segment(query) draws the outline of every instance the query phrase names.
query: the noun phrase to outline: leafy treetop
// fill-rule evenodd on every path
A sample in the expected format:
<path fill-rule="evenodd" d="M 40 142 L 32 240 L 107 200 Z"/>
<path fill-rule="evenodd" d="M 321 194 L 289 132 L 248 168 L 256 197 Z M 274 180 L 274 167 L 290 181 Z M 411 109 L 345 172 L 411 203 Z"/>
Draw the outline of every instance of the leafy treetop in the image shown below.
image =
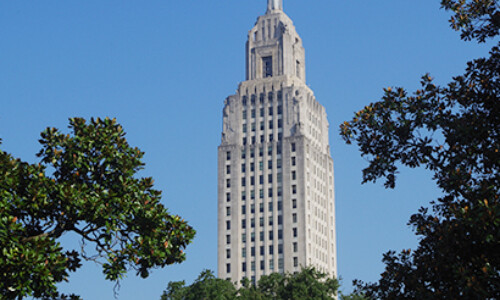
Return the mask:
<path fill-rule="evenodd" d="M 170 214 L 160 202 L 161 192 L 154 189 L 152 178 L 136 178 L 135 174 L 144 166 L 141 160 L 144 154 L 137 148 L 130 147 L 125 138 L 125 133 L 115 119 L 93 119 L 88 123 L 82 118 L 71 118 L 69 127 L 72 134 L 64 134 L 54 128 L 48 128 L 42 132 L 40 141 L 42 148 L 38 154 L 41 160 L 39 164 L 28 164 L 0 150 L 0 293 L 10 299 L 18 297 L 31 296 L 42 298 L 65 298 L 57 292 L 56 283 L 66 280 L 70 272 L 76 271 L 81 265 L 81 259 L 94 261 L 102 265 L 106 279 L 115 281 L 121 278 L 131 267 L 143 278 L 147 278 L 151 269 L 181 262 L 185 259 L 183 250 L 191 241 L 196 232 L 178 216 Z M 72 232 L 81 239 L 82 247 L 78 250 L 64 250 L 58 240 L 63 234 Z"/>
<path fill-rule="evenodd" d="M 433 172 L 435 181 L 444 195 L 432 203 L 432 211 L 423 207 L 412 216 L 409 223 L 421 238 L 417 250 L 404 250 L 398 255 L 393 251 L 386 253 L 383 260 L 386 268 L 379 281 L 370 285 L 356 280 L 357 289 L 373 299 L 500 299 L 500 149 L 500 53 L 498 44 L 490 50 L 490 56 L 469 62 L 464 75 L 455 77 L 446 87 L 436 86 L 429 74 L 422 77 L 421 88 L 412 94 L 401 88 L 386 88 L 382 100 L 370 104 L 355 114 L 352 120 L 341 125 L 341 134 L 347 143 L 357 142 L 362 155 L 368 158 L 369 165 L 363 171 L 363 183 L 385 178 L 385 187 L 391 188 L 395 186 L 398 164 L 412 168 L 423 167 Z M 467 40 L 476 39 L 482 43 L 488 38 L 497 36 L 499 11 L 496 1 L 480 0 L 442 1 L 443 8 L 454 10 L 455 15 L 451 20 L 452 27 L 462 31 L 462 37 Z"/>
<path fill-rule="evenodd" d="M 192 284 L 186 287 L 184 281 L 169 283 L 161 298 L 163 300 L 188 300 L 211 299 L 223 300 L 244 299 L 252 300 L 279 299 L 303 299 L 320 300 L 335 299 L 339 285 L 337 280 L 330 277 L 326 274 L 317 271 L 313 268 L 303 268 L 300 272 L 293 274 L 288 274 L 273 273 L 269 275 L 262 276 L 256 285 L 250 283 L 248 279 L 242 280 L 240 287 L 238 288 L 229 281 L 216 278 L 211 271 L 206 270 L 201 273 L 197 280 Z M 356 298 L 353 294 L 352 298 L 346 298 L 344 299 L 365 299 L 360 296 Z"/>

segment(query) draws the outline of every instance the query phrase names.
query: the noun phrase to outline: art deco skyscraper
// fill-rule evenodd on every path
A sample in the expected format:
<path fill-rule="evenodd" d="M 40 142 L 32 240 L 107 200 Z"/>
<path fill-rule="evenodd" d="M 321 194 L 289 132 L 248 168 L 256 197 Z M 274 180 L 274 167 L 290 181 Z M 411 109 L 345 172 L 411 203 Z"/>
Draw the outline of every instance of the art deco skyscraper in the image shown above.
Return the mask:
<path fill-rule="evenodd" d="M 311 89 L 306 85 L 305 54 L 302 42 L 290 18 L 283 12 L 282 0 L 269 0 L 266 14 L 258 18 L 255 26 L 249 31 L 246 49 L 246 81 L 241 82 L 236 93 L 226 99 L 223 114 L 222 142 L 218 150 L 218 277 L 236 282 L 245 277 L 255 282 L 262 276 L 275 272 L 298 272 L 302 266 L 313 266 L 336 277 L 336 241 L 333 162 L 330 153 L 328 134 L 329 125 L 324 107 L 317 102 Z"/>

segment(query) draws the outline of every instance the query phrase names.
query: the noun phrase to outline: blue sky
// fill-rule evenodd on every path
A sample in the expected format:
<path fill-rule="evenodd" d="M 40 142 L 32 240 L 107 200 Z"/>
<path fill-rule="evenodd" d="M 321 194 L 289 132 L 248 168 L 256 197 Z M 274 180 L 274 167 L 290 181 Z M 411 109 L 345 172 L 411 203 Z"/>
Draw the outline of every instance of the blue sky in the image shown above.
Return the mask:
<path fill-rule="evenodd" d="M 162 0 L 136 1 L 109 0 L 65 1 L 0 1 L 0 135 L 3 150 L 30 162 L 36 162 L 39 134 L 47 125 L 66 130 L 69 117 L 116 117 L 126 130 L 129 143 L 145 151 L 146 168 L 140 175 L 154 177 L 157 188 L 164 192 L 163 201 L 170 211 L 187 219 L 198 230 L 194 243 L 188 247 L 186 262 L 157 271 L 143 281 L 131 273 L 121 283 L 119 299 L 157 299 L 170 280 L 185 280 L 190 282 L 205 268 L 216 270 L 217 171 L 216 156 L 220 138 L 223 102 L 244 78 L 244 50 L 247 32 L 266 8 L 266 0 L 196 0 L 184 1 Z M 285 11 L 294 21 L 305 47 L 307 79 L 317 98 L 326 108 L 330 124 L 330 140 L 335 169 L 339 274 L 343 279 L 343 289 L 349 292 L 352 278 L 373 282 L 383 270 L 381 260 L 383 252 L 415 247 L 417 239 L 406 225 L 410 215 L 439 195 L 428 171 L 402 169 L 396 190 L 384 190 L 382 183 L 361 185 L 361 170 L 366 164 L 355 147 L 345 145 L 338 135 L 338 125 L 352 117 L 354 112 L 383 95 L 382 87 L 402 86 L 414 91 L 418 86 L 420 76 L 428 72 L 441 84 L 464 71 L 466 61 L 487 54 L 489 46 L 460 41 L 459 34 L 448 28 L 448 13 L 439 9 L 439 1 L 364 0 L 346 1 L 320 0 L 310 1 L 284 0 Z M 113 284 L 105 281 L 97 266 L 87 263 L 60 289 L 82 295 L 86 299 L 113 299 Z M 64 244 L 75 245 L 74 238 L 64 237 Z"/>

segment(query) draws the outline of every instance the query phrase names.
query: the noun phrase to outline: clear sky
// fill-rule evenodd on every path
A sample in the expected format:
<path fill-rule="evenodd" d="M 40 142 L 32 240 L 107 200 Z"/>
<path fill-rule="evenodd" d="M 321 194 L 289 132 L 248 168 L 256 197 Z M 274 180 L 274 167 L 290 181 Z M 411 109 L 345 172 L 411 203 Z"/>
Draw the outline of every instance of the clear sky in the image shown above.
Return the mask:
<path fill-rule="evenodd" d="M 47 125 L 66 130 L 69 117 L 116 117 L 125 129 L 130 144 L 145 151 L 146 168 L 140 175 L 154 177 L 157 189 L 164 191 L 163 201 L 170 211 L 188 220 L 197 231 L 197 236 L 187 251 L 187 260 L 181 264 L 154 271 L 147 280 L 138 279 L 132 271 L 121 283 L 118 299 L 158 299 L 170 280 L 192 281 L 204 268 L 215 269 L 217 245 L 217 147 L 220 142 L 223 102 L 244 78 L 246 36 L 259 15 L 265 12 L 267 0 L 193 0 L 185 1 L 163 0 L 133 1 L 114 0 L 58 1 L 2 0 L 0 4 L 0 136 L 3 140 L 2 149 L 27 161 L 36 162 L 39 134 Z M 415 91 L 422 75 L 429 71 L 438 83 L 446 83 L 454 76 L 462 73 L 469 59 L 486 55 L 489 46 L 463 42 L 447 25 L 448 13 L 439 9 L 439 1 L 363 0 L 318 0 L 312 1 L 284 0 L 285 11 L 293 20 L 306 48 L 307 82 L 315 93 L 317 100 L 325 106 L 330 124 L 330 141 L 335 168 L 338 250 L 338 267 L 344 290 L 350 291 L 352 278 L 373 282 L 383 270 L 381 260 L 383 252 L 415 247 L 417 239 L 406 225 L 411 214 L 437 197 L 439 193 L 426 170 L 402 170 L 395 190 L 384 190 L 382 183 L 361 185 L 361 170 L 366 164 L 355 147 L 345 145 L 338 135 L 338 126 L 366 104 L 381 98 L 385 86 L 403 86 Z M 61 289 L 82 295 L 84 299 L 113 299 L 113 283 L 105 282 L 99 268 L 87 262 Z M 65 245 L 79 245 L 68 235 L 64 240 Z"/>

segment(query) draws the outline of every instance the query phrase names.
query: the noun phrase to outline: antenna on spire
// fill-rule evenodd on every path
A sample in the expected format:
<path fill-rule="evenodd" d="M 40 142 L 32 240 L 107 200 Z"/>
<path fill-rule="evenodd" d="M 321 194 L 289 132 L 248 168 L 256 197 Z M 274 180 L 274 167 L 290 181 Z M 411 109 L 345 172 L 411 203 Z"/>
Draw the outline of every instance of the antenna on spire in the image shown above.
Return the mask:
<path fill-rule="evenodd" d="M 283 10 L 283 0 L 268 0 L 268 8 L 267 10 L 268 12 L 276 10 Z"/>

